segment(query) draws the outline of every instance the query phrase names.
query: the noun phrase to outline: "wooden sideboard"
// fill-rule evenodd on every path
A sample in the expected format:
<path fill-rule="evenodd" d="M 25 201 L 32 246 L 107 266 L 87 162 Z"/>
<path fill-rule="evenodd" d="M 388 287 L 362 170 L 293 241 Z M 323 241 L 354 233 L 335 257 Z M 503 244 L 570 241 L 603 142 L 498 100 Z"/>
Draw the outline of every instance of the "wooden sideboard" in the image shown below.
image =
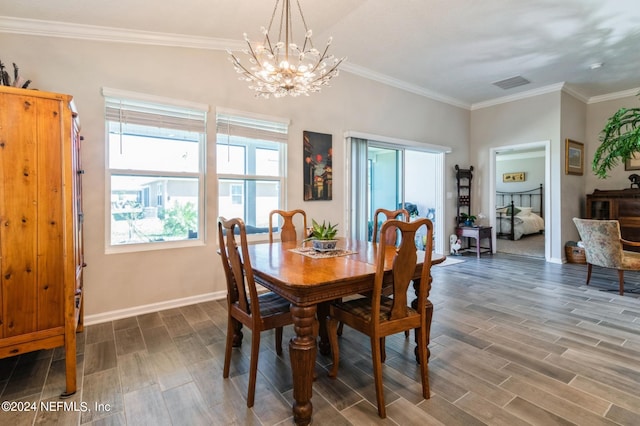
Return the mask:
<path fill-rule="evenodd" d="M 634 188 L 620 190 L 595 190 L 592 194 L 588 194 L 586 198 L 586 218 L 593 219 L 617 219 L 620 223 L 622 238 L 633 241 L 640 241 L 640 189 Z M 631 250 L 630 246 L 624 249 Z"/>

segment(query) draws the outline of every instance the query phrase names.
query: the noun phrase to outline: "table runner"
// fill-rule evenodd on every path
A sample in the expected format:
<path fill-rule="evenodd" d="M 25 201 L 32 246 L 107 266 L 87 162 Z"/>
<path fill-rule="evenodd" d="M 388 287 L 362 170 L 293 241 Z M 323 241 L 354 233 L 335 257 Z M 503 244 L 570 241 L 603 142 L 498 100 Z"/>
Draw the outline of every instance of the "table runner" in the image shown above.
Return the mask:
<path fill-rule="evenodd" d="M 349 250 L 342 249 L 338 249 L 324 252 L 320 252 L 315 250 L 311 247 L 300 247 L 296 248 L 290 249 L 290 251 L 312 258 L 329 258 L 333 257 L 344 256 L 357 253 L 357 252 Z"/>

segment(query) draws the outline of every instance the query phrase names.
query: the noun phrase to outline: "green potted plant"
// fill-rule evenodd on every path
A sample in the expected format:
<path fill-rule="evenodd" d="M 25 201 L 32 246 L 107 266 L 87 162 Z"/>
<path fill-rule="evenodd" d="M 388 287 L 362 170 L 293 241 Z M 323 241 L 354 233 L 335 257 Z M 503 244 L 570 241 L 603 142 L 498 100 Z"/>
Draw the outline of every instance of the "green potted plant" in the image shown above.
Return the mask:
<path fill-rule="evenodd" d="M 615 114 L 608 119 L 606 124 L 600 135 L 601 144 L 595 152 L 592 164 L 592 169 L 598 178 L 606 178 L 608 172 L 620 162 L 624 162 L 632 158 L 634 154 L 640 152 L 640 108 L 620 108 Z"/>
<path fill-rule="evenodd" d="M 312 226 L 310 229 L 309 236 L 303 241 L 307 241 L 311 240 L 315 251 L 328 251 L 336 249 L 337 241 L 335 237 L 337 234 L 337 224 L 332 225 L 330 222 L 323 221 L 321 225 L 312 218 Z"/>
<path fill-rule="evenodd" d="M 465 224 L 464 225 L 469 227 L 474 226 L 474 222 L 478 219 L 475 215 L 471 215 L 466 213 L 461 213 L 460 216 L 461 221 Z"/>

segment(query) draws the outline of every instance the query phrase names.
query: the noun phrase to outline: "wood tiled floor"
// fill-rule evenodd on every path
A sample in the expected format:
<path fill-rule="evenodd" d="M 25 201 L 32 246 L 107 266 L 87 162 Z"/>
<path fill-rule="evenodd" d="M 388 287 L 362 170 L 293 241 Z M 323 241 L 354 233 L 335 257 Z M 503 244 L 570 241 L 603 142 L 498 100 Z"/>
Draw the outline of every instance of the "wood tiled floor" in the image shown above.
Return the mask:
<path fill-rule="evenodd" d="M 318 356 L 313 400 L 315 425 L 368 424 L 429 425 L 514 425 L 527 424 L 550 425 L 640 425 L 640 300 L 636 293 L 622 297 L 600 288 L 617 288 L 615 271 L 595 270 L 592 286 L 584 287 L 585 265 L 550 265 L 541 260 L 500 254 L 481 258 L 465 257 L 464 263 L 433 269 L 434 285 L 431 298 L 436 308 L 432 330 L 430 369 L 431 399 L 422 400 L 412 341 L 400 334 L 387 339 L 387 359 L 384 374 L 388 418 L 384 421 L 377 417 L 368 339 L 347 328 L 341 339 L 341 366 L 337 381 L 325 377 L 330 358 Z M 262 337 L 256 403 L 252 410 L 245 407 L 249 343 L 233 353 L 231 379 L 223 380 L 222 371 L 226 315 L 224 301 L 213 301 L 87 327 L 78 337 L 79 392 L 67 401 L 67 407 L 56 405 L 64 385 L 63 350 L 42 351 L 0 360 L 0 388 L 2 401 L 51 402 L 49 411 L 0 412 L 0 425 L 56 424 L 131 425 L 264 425 L 291 424 L 291 376 L 286 344 L 284 357 L 275 356 L 273 333 Z M 640 289 L 640 274 L 628 273 L 628 289 Z M 294 333 L 290 326 L 285 331 L 285 341 Z M 250 341 L 249 331 L 245 331 L 245 343 Z"/>

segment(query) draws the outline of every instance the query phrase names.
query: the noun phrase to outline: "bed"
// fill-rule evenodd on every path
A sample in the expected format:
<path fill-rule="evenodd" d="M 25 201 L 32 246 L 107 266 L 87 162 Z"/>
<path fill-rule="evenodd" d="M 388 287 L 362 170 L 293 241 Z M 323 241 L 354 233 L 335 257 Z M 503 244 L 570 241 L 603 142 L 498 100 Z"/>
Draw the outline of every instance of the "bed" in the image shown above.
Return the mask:
<path fill-rule="evenodd" d="M 540 186 L 531 190 L 516 192 L 496 192 L 496 236 L 499 238 L 505 238 L 511 240 L 518 240 L 526 235 L 542 233 L 544 231 L 543 206 L 544 195 L 543 190 L 543 186 L 541 183 Z"/>

